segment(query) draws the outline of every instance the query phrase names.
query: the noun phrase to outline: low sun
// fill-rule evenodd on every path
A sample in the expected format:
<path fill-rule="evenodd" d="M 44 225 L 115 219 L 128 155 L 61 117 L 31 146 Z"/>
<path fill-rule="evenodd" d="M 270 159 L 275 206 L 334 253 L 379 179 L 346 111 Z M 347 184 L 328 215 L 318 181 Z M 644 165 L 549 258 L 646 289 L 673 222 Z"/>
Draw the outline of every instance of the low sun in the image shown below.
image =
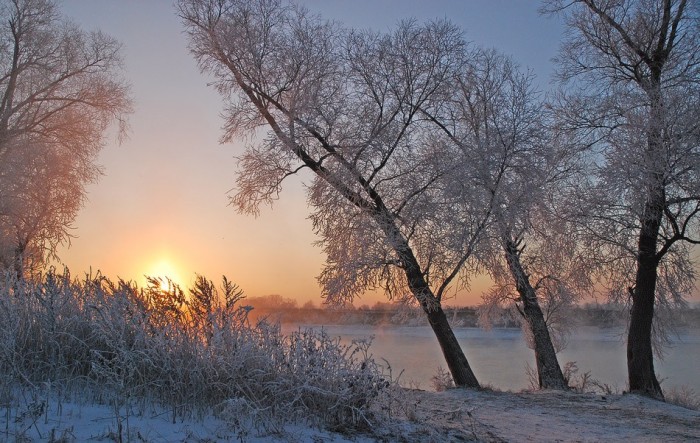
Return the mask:
<path fill-rule="evenodd" d="M 183 281 L 179 272 L 172 262 L 166 259 L 161 259 L 153 264 L 148 270 L 146 274 L 148 277 L 152 277 L 160 279 L 160 288 L 163 290 L 168 290 L 169 286 L 168 279 L 179 286 L 184 290 Z"/>

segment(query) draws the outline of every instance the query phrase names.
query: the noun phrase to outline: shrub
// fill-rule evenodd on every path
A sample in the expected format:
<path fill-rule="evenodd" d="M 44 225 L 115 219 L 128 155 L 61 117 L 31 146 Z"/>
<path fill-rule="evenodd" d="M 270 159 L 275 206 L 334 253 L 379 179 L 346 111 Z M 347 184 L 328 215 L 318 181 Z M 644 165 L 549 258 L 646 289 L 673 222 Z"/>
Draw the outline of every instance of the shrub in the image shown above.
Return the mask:
<path fill-rule="evenodd" d="M 696 410 L 700 410 L 700 396 L 691 388 L 686 385 L 675 387 L 675 386 L 664 392 L 666 402 L 689 409 Z"/>
<path fill-rule="evenodd" d="M 99 274 L 74 281 L 66 270 L 62 275 L 51 270 L 37 281 L 20 281 L 7 277 L 0 288 L 0 391 L 6 392 L 14 386 L 36 389 L 40 386 L 60 387 L 57 393 L 87 388 L 98 399 L 114 405 L 115 411 L 129 411 L 136 404 L 152 403 L 168 408 L 174 421 L 178 416 L 215 411 L 229 417 L 236 416 L 233 427 L 247 423 L 260 429 L 273 430 L 290 421 L 303 421 L 337 430 L 366 426 L 372 420 L 371 407 L 388 385 L 369 353 L 369 341 L 357 341 L 345 346 L 322 331 L 303 330 L 284 336 L 278 325 L 265 322 L 249 323 L 247 306 L 240 306 L 243 295 L 238 287 L 225 278 L 221 290 L 200 275 L 188 296 L 172 281 L 164 290 L 158 279 L 150 279 L 145 289 L 126 281 L 112 282 Z M 250 419 L 231 414 L 233 410 L 248 412 Z"/>
<path fill-rule="evenodd" d="M 435 391 L 440 392 L 450 389 L 455 387 L 451 374 L 446 370 L 439 365 L 435 374 L 431 378 L 432 385 Z"/>

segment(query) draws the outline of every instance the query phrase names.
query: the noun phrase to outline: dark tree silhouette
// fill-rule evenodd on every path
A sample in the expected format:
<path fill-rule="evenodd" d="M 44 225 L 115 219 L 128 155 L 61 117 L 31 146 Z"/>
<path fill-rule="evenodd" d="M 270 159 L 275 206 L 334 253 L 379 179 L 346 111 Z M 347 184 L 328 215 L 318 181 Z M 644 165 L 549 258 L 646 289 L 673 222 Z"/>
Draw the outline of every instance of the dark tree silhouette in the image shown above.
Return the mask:
<path fill-rule="evenodd" d="M 589 181 L 582 184 L 578 206 L 587 210 L 573 215 L 581 218 L 588 243 L 599 252 L 607 281 L 619 296 L 632 299 L 627 348 L 629 387 L 631 391 L 659 398 L 663 396 L 654 368 L 652 343 L 653 333 L 660 325 L 655 320 L 655 308 L 659 303 L 680 302 L 692 287 L 694 274 L 689 259 L 689 245 L 700 243 L 699 222 L 700 204 L 700 130 L 697 117 L 700 113 L 700 35 L 698 2 L 682 0 L 623 0 L 619 1 L 581 0 L 567 2 L 547 1 L 545 11 L 564 13 L 570 30 L 559 57 L 560 77 L 569 87 L 559 110 L 564 125 L 595 148 L 596 159 Z"/>

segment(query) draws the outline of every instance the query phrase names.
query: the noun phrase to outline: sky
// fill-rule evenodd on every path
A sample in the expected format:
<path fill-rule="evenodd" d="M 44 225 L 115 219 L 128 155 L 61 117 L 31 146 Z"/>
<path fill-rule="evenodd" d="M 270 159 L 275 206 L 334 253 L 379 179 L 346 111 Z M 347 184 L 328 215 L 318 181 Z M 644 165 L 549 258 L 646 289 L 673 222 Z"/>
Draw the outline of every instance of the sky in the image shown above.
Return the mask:
<path fill-rule="evenodd" d="M 121 145 L 111 136 L 99 158 L 104 174 L 98 182 L 88 187 L 88 200 L 75 221 L 72 242 L 59 250 L 60 259 L 76 275 L 100 269 L 104 275 L 143 282 L 143 275 L 169 276 L 186 287 L 198 273 L 216 281 L 224 274 L 251 296 L 278 294 L 303 302 L 322 302 L 316 277 L 321 271 L 324 258 L 312 230 L 301 180 L 288 180 L 279 201 L 256 217 L 240 214 L 228 204 L 228 192 L 234 187 L 237 170 L 236 156 L 242 153 L 243 145 L 237 142 L 220 145 L 222 100 L 199 71 L 187 48 L 187 41 L 171 0 L 64 0 L 59 2 L 62 12 L 86 30 L 99 29 L 123 42 L 124 76 L 131 85 L 135 111 L 130 118 L 130 135 Z M 537 1 L 505 0 L 303 0 L 304 4 L 311 10 L 354 27 L 390 30 L 400 19 L 413 18 L 424 20 L 446 17 L 464 29 L 467 40 L 483 46 L 494 47 L 514 57 L 522 66 L 533 70 L 542 89 L 547 89 L 554 66 L 550 60 L 556 54 L 563 30 L 559 19 L 537 15 Z M 486 284 L 481 279 L 451 302 L 457 305 L 477 305 Z M 359 304 L 385 300 L 382 294 L 366 294 Z"/>

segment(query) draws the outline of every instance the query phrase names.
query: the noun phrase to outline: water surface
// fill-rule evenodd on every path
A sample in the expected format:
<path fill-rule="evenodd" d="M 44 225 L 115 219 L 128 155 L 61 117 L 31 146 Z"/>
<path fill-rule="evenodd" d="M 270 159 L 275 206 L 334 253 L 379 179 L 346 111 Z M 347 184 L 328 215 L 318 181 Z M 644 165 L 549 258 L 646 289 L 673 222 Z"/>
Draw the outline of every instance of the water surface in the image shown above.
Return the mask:
<path fill-rule="evenodd" d="M 415 386 L 425 389 L 432 389 L 431 379 L 437 371 L 438 367 L 447 368 L 432 330 L 427 326 L 383 326 L 343 325 L 345 326 L 322 326 L 331 336 L 339 336 L 344 342 L 374 336 L 371 351 L 375 359 L 386 366 L 385 360 L 390 365 L 393 378 L 400 376 L 401 384 Z M 480 383 L 506 390 L 521 390 L 531 386 L 526 371 L 527 364 L 534 369 L 534 352 L 528 348 L 520 329 L 495 328 L 489 331 L 478 328 L 455 328 L 454 331 Z M 569 337 L 567 347 L 557 355 L 562 366 L 567 362 L 576 362 L 579 375 L 589 372 L 591 378 L 623 391 L 627 385 L 625 344 L 621 329 L 603 329 L 595 327 L 580 327 Z M 663 360 L 656 358 L 655 363 L 656 371 L 664 389 L 686 385 L 700 394 L 700 379 L 696 370 L 700 367 L 700 329 L 690 329 L 682 332 L 674 338 L 672 346 L 667 348 Z M 284 327 L 287 332 L 297 327 Z"/>

